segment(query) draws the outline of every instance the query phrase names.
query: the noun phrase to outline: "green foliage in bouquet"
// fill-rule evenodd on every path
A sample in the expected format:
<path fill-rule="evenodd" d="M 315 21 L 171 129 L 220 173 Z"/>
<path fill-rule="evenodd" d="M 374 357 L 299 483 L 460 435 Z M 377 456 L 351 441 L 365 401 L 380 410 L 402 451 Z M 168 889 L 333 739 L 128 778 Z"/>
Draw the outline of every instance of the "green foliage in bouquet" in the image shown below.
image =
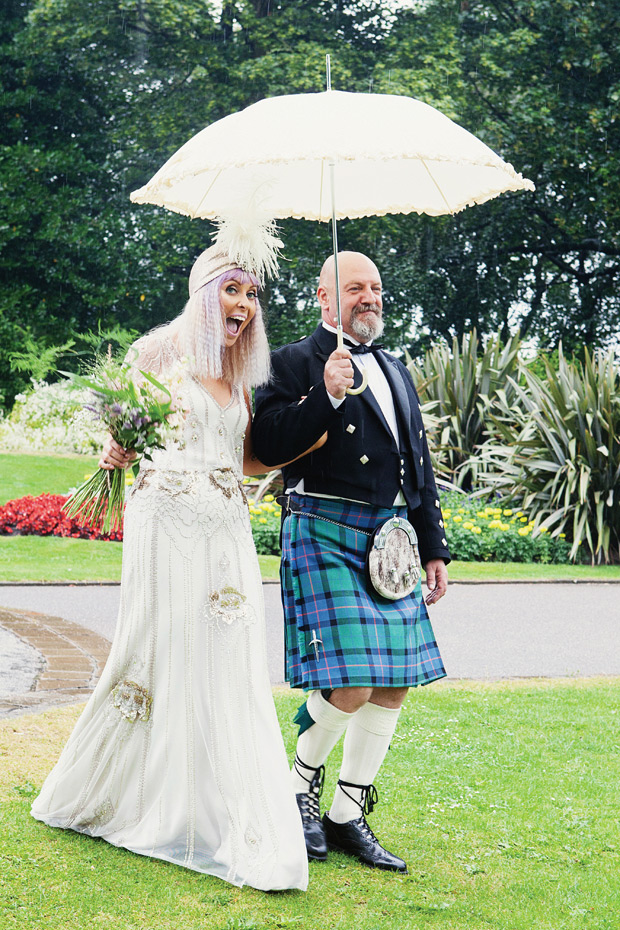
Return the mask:
<path fill-rule="evenodd" d="M 591 354 L 585 349 L 583 362 L 567 360 L 560 349 L 557 371 L 552 364 L 545 365 L 545 378 L 540 378 L 527 369 L 523 369 L 521 385 L 511 378 L 512 403 L 507 393 L 500 393 L 492 418 L 500 440 L 486 444 L 480 453 L 484 484 L 501 495 L 503 500 L 518 498 L 524 511 L 535 514 L 535 530 L 551 530 L 554 537 L 565 533 L 572 541 L 569 558 L 576 559 L 582 545 L 593 562 L 617 562 L 620 558 L 620 365 L 613 351 Z"/>
<path fill-rule="evenodd" d="M 475 485 L 477 476 L 476 451 L 487 438 L 491 423 L 490 415 L 500 391 L 510 393 L 509 380 L 518 370 L 521 340 L 518 334 L 511 337 L 504 346 L 497 335 L 481 346 L 475 330 L 462 336 L 461 345 L 455 337 L 451 346 L 447 343 L 438 344 L 426 353 L 422 362 L 411 361 L 408 366 L 421 399 L 429 441 L 437 471 L 459 487 L 470 489 Z"/>
<path fill-rule="evenodd" d="M 112 436 L 123 448 L 135 451 L 137 458 L 133 467 L 136 474 L 140 457 L 150 459 L 152 450 L 163 448 L 179 425 L 179 408 L 171 390 L 172 384 L 166 386 L 146 371 L 137 371 L 131 364 L 130 360 L 118 361 L 108 357 L 98 362 L 89 376 L 66 373 L 76 388 L 90 391 L 90 403 L 85 407 L 107 427 Z M 122 525 L 125 491 L 125 475 L 122 469 L 107 470 L 99 468 L 96 473 L 73 493 L 64 507 L 69 516 L 74 517 L 86 524 L 107 533 L 117 530 Z"/>

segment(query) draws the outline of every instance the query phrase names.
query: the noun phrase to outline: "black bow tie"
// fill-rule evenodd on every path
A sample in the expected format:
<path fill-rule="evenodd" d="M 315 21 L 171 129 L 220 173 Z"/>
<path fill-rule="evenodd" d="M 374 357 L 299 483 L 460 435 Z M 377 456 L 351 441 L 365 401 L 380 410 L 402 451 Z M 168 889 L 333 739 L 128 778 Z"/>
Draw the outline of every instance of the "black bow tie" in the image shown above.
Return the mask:
<path fill-rule="evenodd" d="M 366 344 L 359 344 L 355 345 L 345 342 L 344 345 L 352 354 L 374 353 L 380 351 L 385 347 L 381 344 L 376 344 L 374 343 L 370 345 Z"/>

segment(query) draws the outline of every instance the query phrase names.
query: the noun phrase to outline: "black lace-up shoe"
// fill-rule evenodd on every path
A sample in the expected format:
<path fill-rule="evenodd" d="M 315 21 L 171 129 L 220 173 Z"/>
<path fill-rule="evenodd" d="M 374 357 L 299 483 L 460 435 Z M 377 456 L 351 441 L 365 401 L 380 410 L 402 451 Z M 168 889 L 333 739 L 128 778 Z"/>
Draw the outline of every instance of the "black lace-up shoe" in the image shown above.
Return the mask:
<path fill-rule="evenodd" d="M 369 826 L 363 813 L 358 819 L 341 824 L 332 822 L 328 815 L 324 814 L 323 823 L 327 845 L 329 849 L 351 855 L 370 867 L 407 874 L 407 865 L 403 860 L 382 847 Z"/>
<path fill-rule="evenodd" d="M 302 821 L 308 859 L 322 861 L 327 860 L 327 846 L 323 824 L 321 820 L 319 799 L 322 791 L 324 776 L 324 767 L 317 768 L 309 784 L 309 792 L 295 794 Z"/>

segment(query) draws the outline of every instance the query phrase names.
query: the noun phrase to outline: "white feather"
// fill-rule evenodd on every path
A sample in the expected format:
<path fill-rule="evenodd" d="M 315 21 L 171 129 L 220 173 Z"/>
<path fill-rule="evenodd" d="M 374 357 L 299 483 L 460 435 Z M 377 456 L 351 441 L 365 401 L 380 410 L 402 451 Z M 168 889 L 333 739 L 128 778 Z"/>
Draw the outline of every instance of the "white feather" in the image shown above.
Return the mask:
<path fill-rule="evenodd" d="M 213 239 L 218 251 L 229 256 L 231 262 L 239 265 L 243 270 L 254 273 L 263 286 L 266 276 L 275 276 L 278 271 L 278 254 L 283 245 L 277 234 L 278 229 L 274 219 L 267 216 L 255 197 L 250 197 L 230 209 L 225 217 L 218 217 L 215 221 L 218 227 Z"/>

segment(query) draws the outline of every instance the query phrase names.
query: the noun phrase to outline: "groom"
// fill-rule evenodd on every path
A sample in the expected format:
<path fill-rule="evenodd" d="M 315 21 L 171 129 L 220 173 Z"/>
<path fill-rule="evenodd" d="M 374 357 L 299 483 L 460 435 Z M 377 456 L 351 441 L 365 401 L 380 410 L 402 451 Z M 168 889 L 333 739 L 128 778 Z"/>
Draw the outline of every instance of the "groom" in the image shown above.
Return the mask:
<path fill-rule="evenodd" d="M 257 391 L 253 435 L 255 455 L 264 463 L 291 462 L 282 469 L 287 501 L 283 525 L 282 578 L 285 624 L 286 676 L 291 685 L 312 691 L 296 719 L 300 726 L 292 778 L 303 822 L 309 858 L 324 860 L 329 848 L 350 854 L 372 867 L 406 873 L 406 863 L 379 843 L 365 819 L 378 799 L 373 783 L 387 752 L 408 687 L 441 679 L 445 674 L 419 584 L 409 596 L 390 602 L 379 596 L 365 579 L 365 557 L 369 534 L 394 513 L 408 518 L 416 529 L 431 604 L 444 595 L 450 558 L 417 395 L 406 367 L 372 343 L 383 332 L 381 278 L 373 261 L 358 252 L 341 252 L 338 257 L 345 348 L 336 348 L 336 266 L 332 255 L 322 267 L 317 294 L 323 319 L 312 335 L 272 353 L 273 376 L 268 386 Z M 329 812 L 321 818 L 319 802 L 326 760 L 343 733 L 345 737 L 339 781 Z M 362 370 L 368 377 L 368 388 L 356 397 L 345 392 L 360 382 Z M 315 442 L 321 447 L 292 462 Z"/>

